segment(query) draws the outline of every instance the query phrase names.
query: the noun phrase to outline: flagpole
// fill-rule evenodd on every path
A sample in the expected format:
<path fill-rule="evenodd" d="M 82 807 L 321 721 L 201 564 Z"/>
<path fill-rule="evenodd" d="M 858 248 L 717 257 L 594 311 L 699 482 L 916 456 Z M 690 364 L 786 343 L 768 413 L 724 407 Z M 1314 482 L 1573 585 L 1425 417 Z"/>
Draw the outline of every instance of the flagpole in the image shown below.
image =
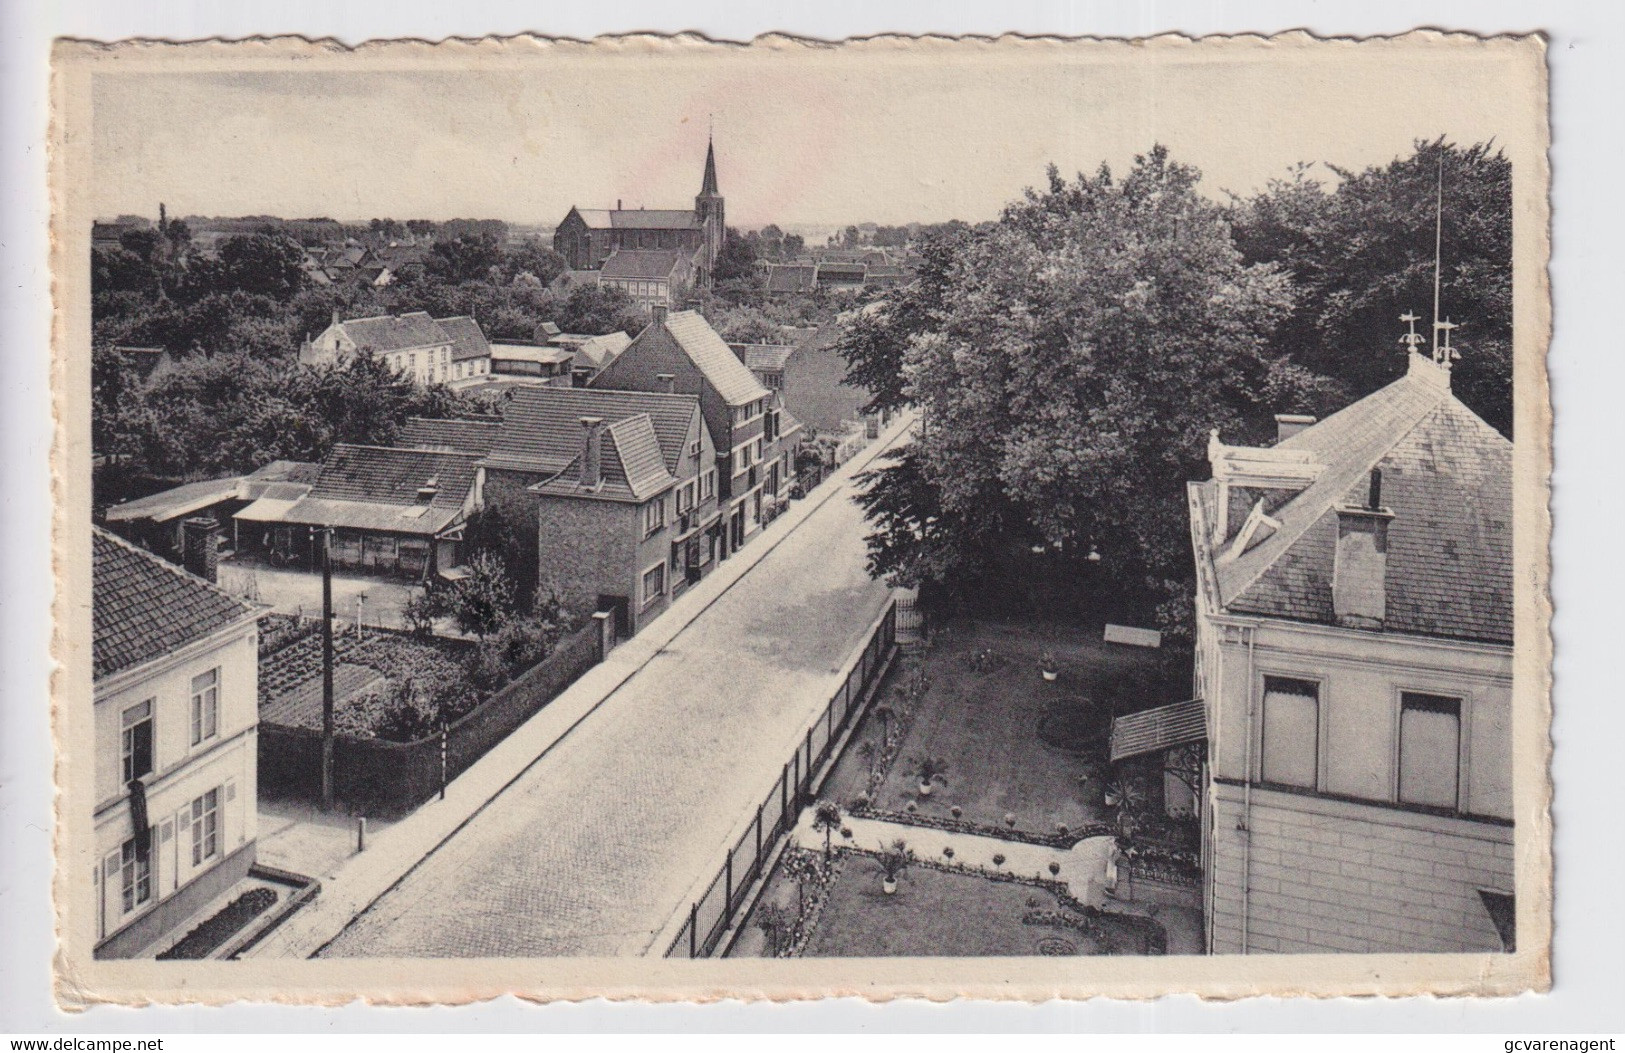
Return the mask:
<path fill-rule="evenodd" d="M 1441 155 L 1438 167 L 1436 194 L 1436 227 L 1435 250 L 1435 269 L 1433 287 L 1433 358 L 1436 363 L 1439 359 L 1440 286 L 1441 282 L 1442 237 L 1442 190 L 1443 156 Z"/>

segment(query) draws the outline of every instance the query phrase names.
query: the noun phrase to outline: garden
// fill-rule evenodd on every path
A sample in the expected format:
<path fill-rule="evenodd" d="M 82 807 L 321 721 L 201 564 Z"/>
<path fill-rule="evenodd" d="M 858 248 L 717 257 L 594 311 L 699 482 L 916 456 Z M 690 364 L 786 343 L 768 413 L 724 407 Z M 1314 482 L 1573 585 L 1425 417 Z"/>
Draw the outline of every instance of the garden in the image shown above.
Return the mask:
<path fill-rule="evenodd" d="M 1108 762 L 1111 718 L 1189 696 L 1189 653 L 1105 643 L 1099 630 L 1073 630 L 1027 623 L 961 620 L 935 630 L 927 648 L 901 657 L 823 791 L 856 815 L 984 833 L 1004 838 L 1067 845 L 1084 836 L 1115 830 L 1124 807 L 1147 814 L 1161 803 L 1155 781 L 1131 771 L 1113 772 Z"/>
<path fill-rule="evenodd" d="M 470 713 L 481 701 L 548 657 L 578 624 L 556 601 L 544 599 L 523 615 L 515 609 L 514 593 L 499 562 L 477 555 L 473 575 L 451 588 L 425 594 L 411 604 L 412 630 L 346 628 L 333 636 L 335 725 L 338 734 L 359 738 L 411 743 Z M 271 613 L 260 622 L 259 710 L 262 723 L 318 731 L 322 729 L 322 645 L 319 620 Z M 450 616 L 473 640 L 433 635 L 435 620 Z"/>
<path fill-rule="evenodd" d="M 799 957 L 1148 955 L 1167 953 L 1167 933 L 1150 912 L 1127 906 L 1096 910 L 1072 898 L 1064 884 L 989 872 L 944 861 L 916 859 L 904 841 L 876 854 L 837 847 L 826 862 L 823 853 L 797 848 L 787 849 L 730 951 L 730 956 Z"/>

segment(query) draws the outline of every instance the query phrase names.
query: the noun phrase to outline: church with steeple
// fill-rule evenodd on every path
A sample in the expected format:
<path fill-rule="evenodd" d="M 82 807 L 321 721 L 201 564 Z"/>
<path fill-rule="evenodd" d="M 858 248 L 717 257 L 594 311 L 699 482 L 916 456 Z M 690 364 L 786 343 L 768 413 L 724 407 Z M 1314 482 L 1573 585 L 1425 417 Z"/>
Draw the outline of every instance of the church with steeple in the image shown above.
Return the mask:
<path fill-rule="evenodd" d="M 585 209 L 573 206 L 555 230 L 554 247 L 574 270 L 599 270 L 615 252 L 660 251 L 680 253 L 691 263 L 697 284 L 709 285 L 723 246 L 725 227 L 725 203 L 718 184 L 714 144 L 708 141 L 701 187 L 692 209 L 623 208 L 619 200 L 614 209 Z"/>

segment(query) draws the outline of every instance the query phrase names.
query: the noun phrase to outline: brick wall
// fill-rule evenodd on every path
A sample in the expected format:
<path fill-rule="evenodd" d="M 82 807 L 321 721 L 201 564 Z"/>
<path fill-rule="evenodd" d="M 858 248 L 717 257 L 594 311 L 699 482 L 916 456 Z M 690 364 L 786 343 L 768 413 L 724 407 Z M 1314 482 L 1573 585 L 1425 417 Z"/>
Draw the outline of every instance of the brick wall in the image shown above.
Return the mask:
<path fill-rule="evenodd" d="M 1216 783 L 1212 788 L 1214 831 L 1211 865 L 1213 953 L 1242 953 L 1244 866 L 1251 885 L 1246 944 L 1250 952 L 1497 952 L 1503 948 L 1477 890 L 1509 892 L 1513 889 L 1513 830 L 1507 826 L 1253 788 L 1250 861 L 1244 863 L 1246 834 L 1237 829 L 1243 814 L 1241 787 Z"/>
<path fill-rule="evenodd" d="M 570 610 L 592 611 L 599 595 L 625 596 L 629 604 L 631 633 L 670 605 L 666 598 L 645 607 L 639 602 L 638 587 L 643 570 L 669 556 L 669 531 L 661 530 L 652 539 L 642 540 L 642 507 L 624 503 L 542 496 L 539 500 L 539 578 L 543 589 L 556 588 Z M 668 521 L 671 517 L 670 498 L 668 494 Z"/>

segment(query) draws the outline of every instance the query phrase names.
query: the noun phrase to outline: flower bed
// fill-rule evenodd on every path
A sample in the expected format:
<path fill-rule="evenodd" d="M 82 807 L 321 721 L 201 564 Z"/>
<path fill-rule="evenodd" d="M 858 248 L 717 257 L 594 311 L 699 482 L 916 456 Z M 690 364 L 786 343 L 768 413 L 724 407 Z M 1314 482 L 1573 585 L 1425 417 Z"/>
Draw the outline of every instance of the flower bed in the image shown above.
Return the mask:
<path fill-rule="evenodd" d="M 157 955 L 158 960 L 194 960 L 205 959 L 256 918 L 278 902 L 278 892 L 268 888 L 256 888 L 231 901 L 227 906 L 194 929 L 169 949 Z"/>

